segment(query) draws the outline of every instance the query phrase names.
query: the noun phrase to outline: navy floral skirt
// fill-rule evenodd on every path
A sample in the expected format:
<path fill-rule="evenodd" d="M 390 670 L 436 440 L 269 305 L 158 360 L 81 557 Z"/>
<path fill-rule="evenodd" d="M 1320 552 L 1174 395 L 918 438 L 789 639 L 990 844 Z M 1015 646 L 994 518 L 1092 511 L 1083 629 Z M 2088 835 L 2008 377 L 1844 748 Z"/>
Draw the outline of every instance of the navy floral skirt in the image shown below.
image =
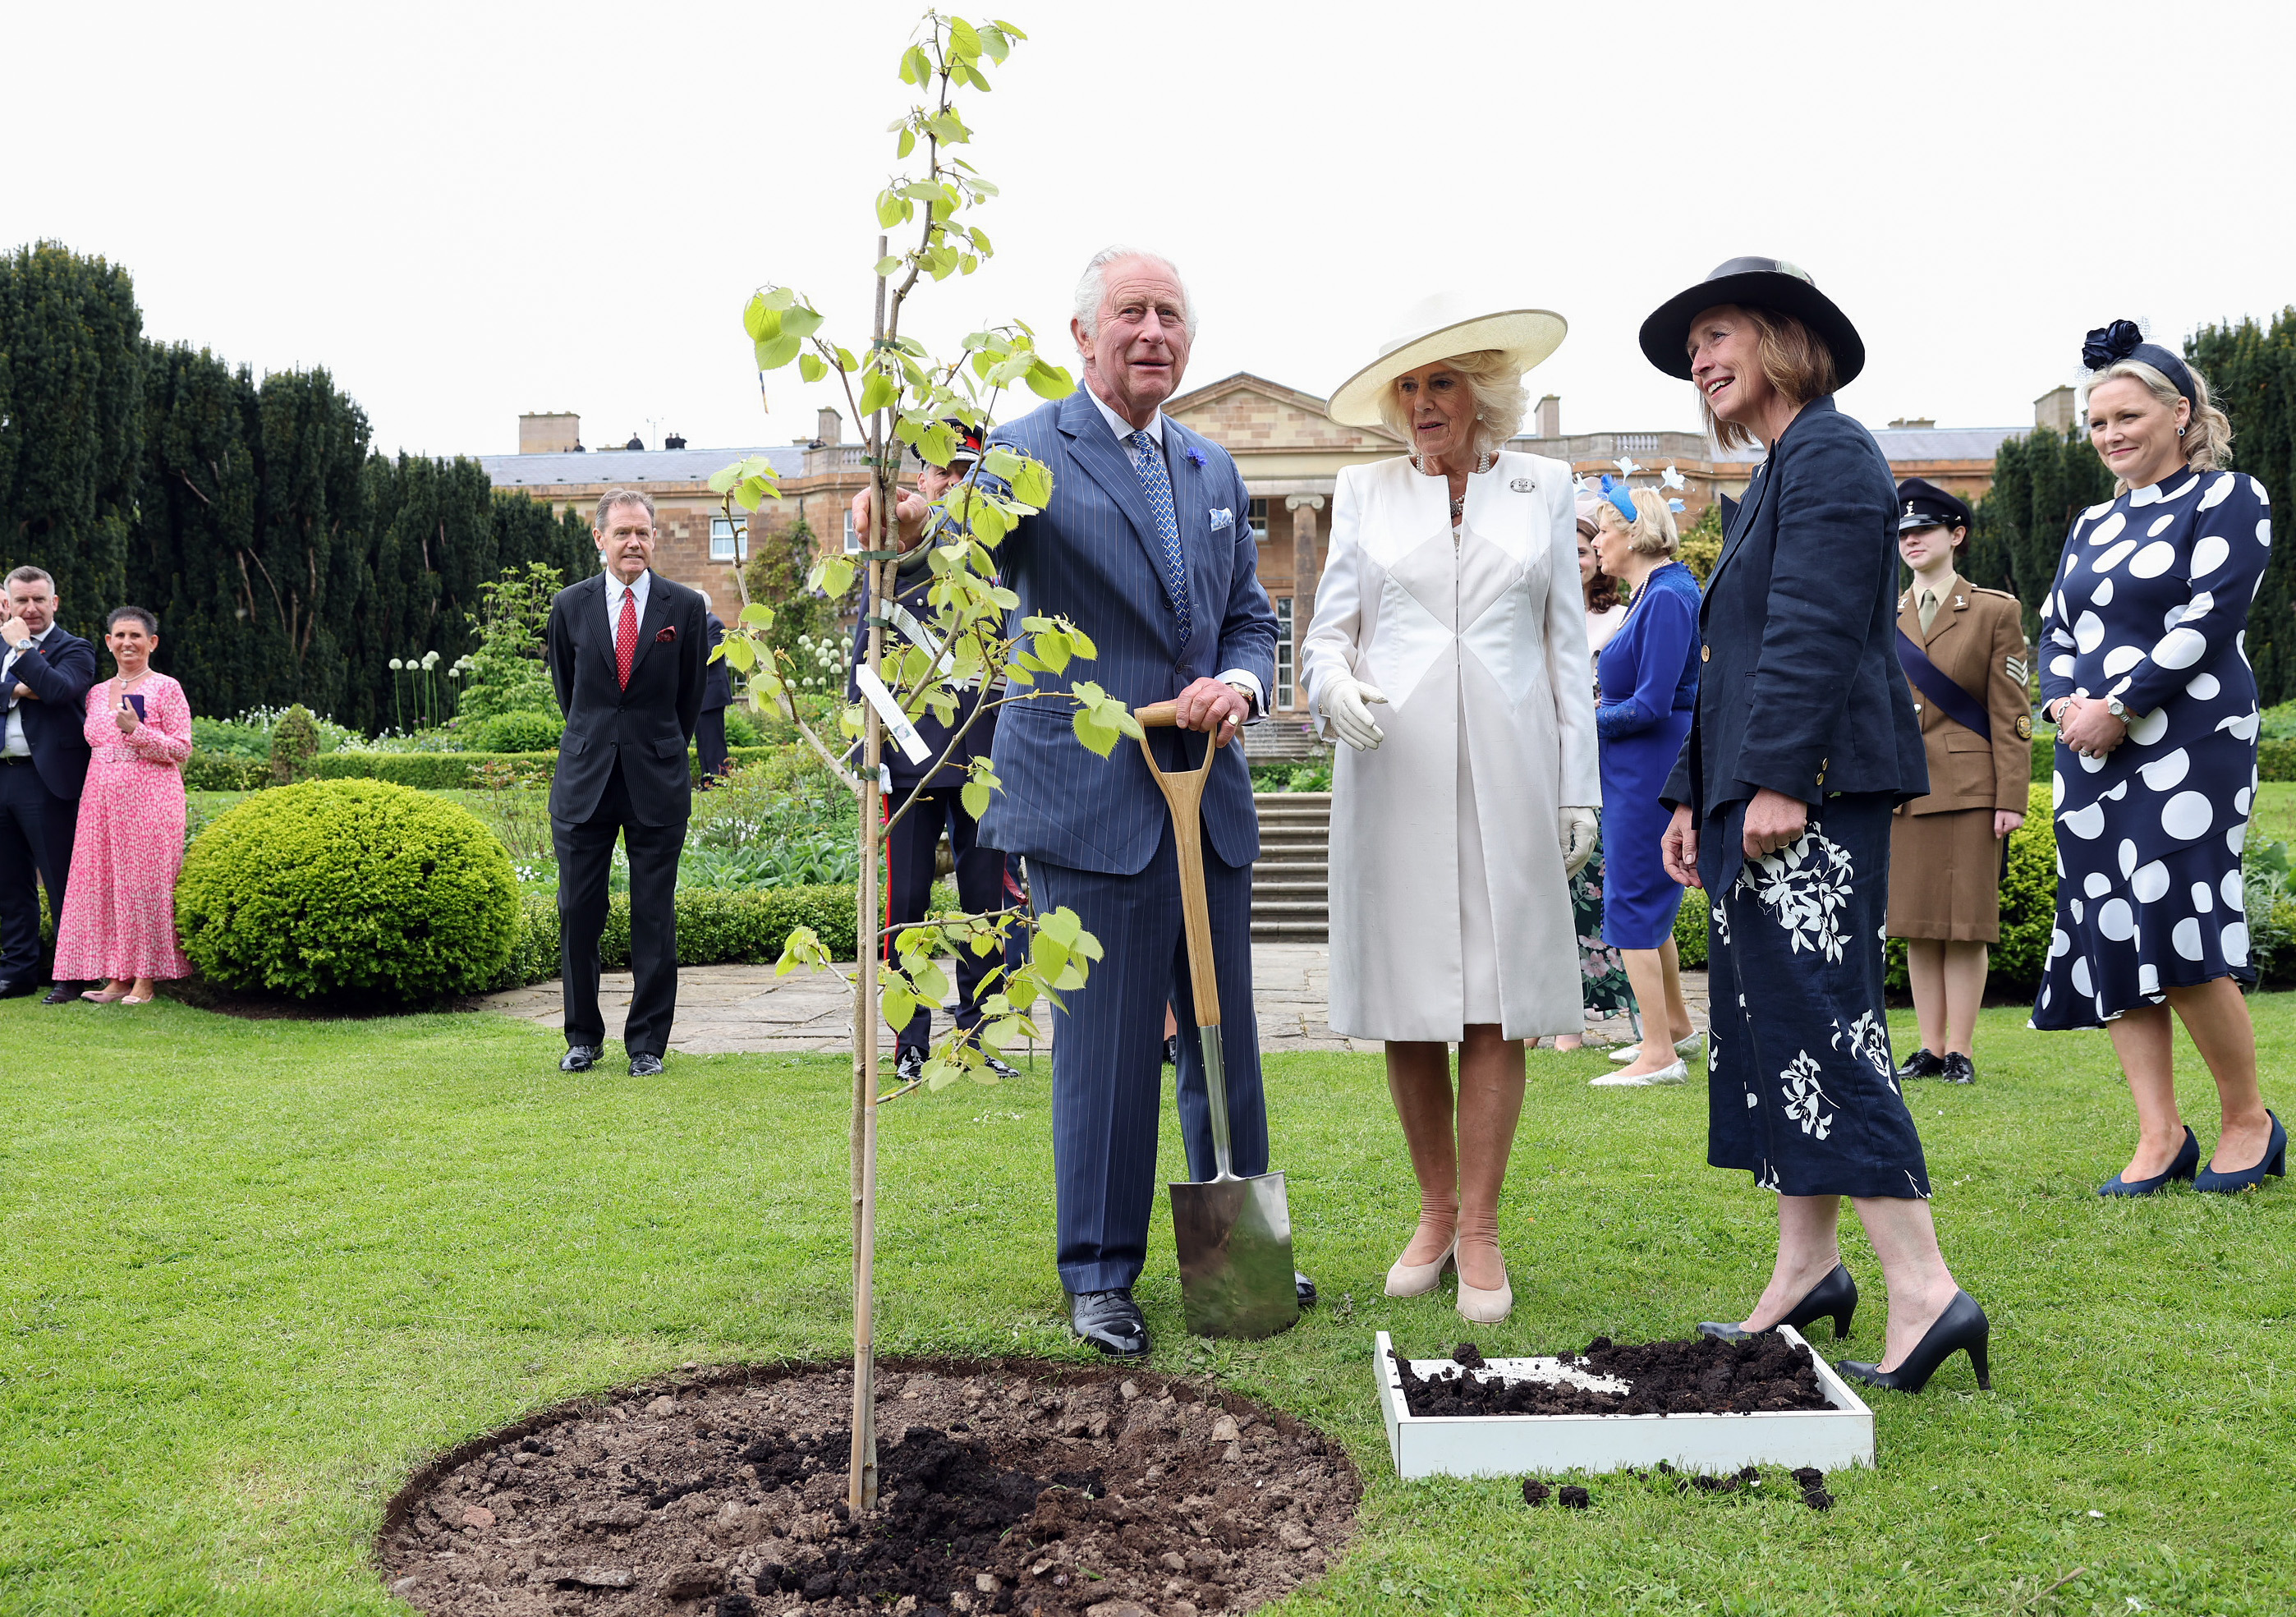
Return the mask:
<path fill-rule="evenodd" d="M 1754 1173 L 1760 1186 L 1784 1194 L 1927 1198 L 1931 1190 L 1918 1133 L 1895 1080 L 1882 997 L 1891 803 L 1884 794 L 1860 794 L 1826 799 L 1798 842 L 1760 859 L 1745 861 L 1725 892 L 1712 896 L 1710 937 L 1710 1164 Z M 1734 844 L 1742 835 L 1744 804 L 1709 827 Z"/>

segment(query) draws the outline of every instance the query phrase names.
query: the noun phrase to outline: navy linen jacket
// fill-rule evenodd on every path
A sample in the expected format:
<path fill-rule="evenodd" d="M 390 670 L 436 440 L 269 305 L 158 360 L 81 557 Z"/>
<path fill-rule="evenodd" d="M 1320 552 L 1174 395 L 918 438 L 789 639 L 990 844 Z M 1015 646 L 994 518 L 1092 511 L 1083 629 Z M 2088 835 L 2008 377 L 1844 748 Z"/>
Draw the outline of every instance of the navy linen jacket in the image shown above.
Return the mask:
<path fill-rule="evenodd" d="M 1693 728 L 1663 794 L 1670 806 L 1690 806 L 1700 822 L 1702 876 L 1710 893 L 1734 876 L 1742 852 L 1716 823 L 1765 786 L 1816 807 L 1829 794 L 1885 792 L 1898 801 L 1927 793 L 1926 759 L 1908 688 L 1895 653 L 1897 501 L 1889 464 L 1871 435 L 1826 396 L 1809 402 L 1778 439 L 1742 500 L 1701 603 L 1699 686 Z"/>
<path fill-rule="evenodd" d="M 1083 388 L 997 430 L 990 439 L 1041 459 L 1053 472 L 1052 499 L 1039 514 L 1021 520 L 996 549 L 1002 577 L 1020 598 L 1014 617 L 1065 615 L 1094 639 L 1097 657 L 1071 661 L 1062 675 L 1037 675 L 1037 691 L 1060 692 L 1090 680 L 1133 709 L 1173 698 L 1194 680 L 1242 669 L 1273 693 L 1276 619 L 1259 579 L 1244 481 L 1225 449 L 1167 417 L 1163 441 L 1187 574 L 1193 632 L 1182 648 L 1151 508 L 1131 459 Z M 1135 742 L 1124 737 L 1104 760 L 1084 747 L 1072 730 L 1070 702 L 1045 696 L 1000 709 L 992 759 L 1003 784 L 980 828 L 983 844 L 1067 867 L 1115 874 L 1137 874 L 1153 858 L 1169 814 Z M 1241 745 L 1231 742 L 1214 765 L 1202 807 L 1210 848 L 1229 866 L 1250 865 L 1259 855 L 1257 819 Z M 1150 732 L 1162 769 L 1200 761 L 1207 736 L 1191 732 Z"/>
<path fill-rule="evenodd" d="M 18 659 L 10 677 L 33 692 L 36 699 L 20 702 L 25 739 L 37 773 L 52 796 L 74 800 L 81 796 L 92 753 L 85 735 L 86 694 L 98 675 L 93 644 L 58 627 L 52 629 L 43 644 Z"/>
<path fill-rule="evenodd" d="M 692 777 L 686 751 L 701 712 L 709 643 L 705 610 L 699 592 L 652 573 L 627 691 L 618 682 L 614 636 L 605 607 L 605 575 L 601 571 L 570 586 L 554 597 L 546 633 L 548 662 L 566 726 L 552 784 L 550 810 L 554 818 L 579 824 L 593 817 L 619 758 L 633 816 L 639 824 L 657 826 L 681 822 L 690 815 Z"/>

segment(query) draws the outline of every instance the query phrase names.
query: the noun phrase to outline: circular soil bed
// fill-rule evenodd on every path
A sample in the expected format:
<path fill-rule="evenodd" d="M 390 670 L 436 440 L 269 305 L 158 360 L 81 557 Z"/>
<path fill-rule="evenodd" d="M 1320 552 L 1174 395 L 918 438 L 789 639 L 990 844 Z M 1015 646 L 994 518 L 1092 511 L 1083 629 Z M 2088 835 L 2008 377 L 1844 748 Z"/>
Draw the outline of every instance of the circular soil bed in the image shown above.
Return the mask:
<path fill-rule="evenodd" d="M 1251 1609 L 1322 1573 L 1350 1533 L 1360 1482 L 1338 1446 L 1288 1417 L 1201 1383 L 1112 1369 L 931 1360 L 882 1365 L 877 1383 L 881 1507 L 857 1520 L 845 1507 L 851 1399 L 850 1368 L 740 1369 L 640 1388 L 546 1412 L 455 1449 L 418 1473 L 389 1506 L 375 1553 L 390 1589 L 425 1613 L 515 1617 L 549 1613 L 1013 1613 L 1046 1617 L 1186 1617 Z"/>

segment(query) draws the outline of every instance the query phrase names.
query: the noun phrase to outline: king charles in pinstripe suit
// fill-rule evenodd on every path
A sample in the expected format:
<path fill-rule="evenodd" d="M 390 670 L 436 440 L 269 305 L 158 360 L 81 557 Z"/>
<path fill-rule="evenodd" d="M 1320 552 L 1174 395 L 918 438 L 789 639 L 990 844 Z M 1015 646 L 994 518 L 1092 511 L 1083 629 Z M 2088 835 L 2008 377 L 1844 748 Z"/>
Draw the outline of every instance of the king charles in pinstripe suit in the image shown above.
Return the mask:
<path fill-rule="evenodd" d="M 1022 520 L 999 548 L 1002 576 L 1021 598 L 1016 615 L 1066 615 L 1094 638 L 1098 657 L 1069 669 L 1134 708 L 1177 699 L 1181 728 L 1210 733 L 1224 747 L 1263 706 L 1274 676 L 1275 615 L 1259 581 L 1244 483 L 1226 450 L 1161 415 L 1186 366 L 1194 319 L 1177 270 L 1155 256 L 1113 249 L 1095 257 L 1079 284 L 1072 332 L 1084 360 L 1084 387 L 991 434 L 1052 468 L 1054 494 L 1041 514 Z M 1102 759 L 1078 744 L 1064 701 L 1043 699 L 1003 709 L 992 758 L 1004 787 L 980 824 L 981 842 L 1026 858 L 1037 909 L 1072 908 L 1106 951 L 1085 987 L 1054 1013 L 1054 1115 L 1060 1270 L 1078 1334 L 1113 1355 L 1145 1353 L 1149 1334 L 1129 1290 L 1144 1265 L 1155 1191 L 1164 1007 L 1191 1005 L 1175 846 L 1166 804 L 1131 743 Z M 1249 910 L 1258 825 L 1240 745 L 1218 759 L 1204 800 L 1206 874 L 1220 1001 L 1234 1171 L 1248 1176 L 1267 1170 L 1268 1140 L 1252 1004 Z M 1196 1039 L 1182 1033 L 1178 1111 L 1193 1178 L 1213 1175 L 1206 1086 Z M 1160 767 L 1170 771 L 1201 760 L 1201 737 L 1152 730 Z M 922 501 L 903 497 L 902 543 L 922 527 Z M 1038 690 L 1061 690 L 1063 677 L 1039 675 Z"/>

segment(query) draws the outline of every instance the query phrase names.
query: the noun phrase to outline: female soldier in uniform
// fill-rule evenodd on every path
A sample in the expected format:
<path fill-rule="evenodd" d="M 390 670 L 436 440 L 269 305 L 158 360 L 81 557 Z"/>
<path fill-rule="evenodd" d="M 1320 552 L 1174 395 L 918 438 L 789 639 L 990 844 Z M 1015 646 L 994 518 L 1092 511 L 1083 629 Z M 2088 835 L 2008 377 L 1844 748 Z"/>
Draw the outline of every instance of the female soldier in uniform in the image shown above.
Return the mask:
<path fill-rule="evenodd" d="M 1896 1074 L 1900 1080 L 1934 1077 L 1959 1084 L 1974 1081 L 1972 1037 L 1987 977 L 1988 948 L 1999 936 L 1999 883 L 2006 837 L 2023 822 L 2030 788 L 2031 724 L 2027 657 L 2019 602 L 2007 593 L 1972 587 L 1954 570 L 1972 521 L 1967 506 L 1955 496 L 1918 478 L 1899 483 L 1898 552 L 1915 577 L 1898 602 L 1896 647 L 1910 683 L 1927 759 L 1930 792 L 1895 809 L 1886 934 L 1907 940 L 1907 962 L 1922 1045 Z"/>

